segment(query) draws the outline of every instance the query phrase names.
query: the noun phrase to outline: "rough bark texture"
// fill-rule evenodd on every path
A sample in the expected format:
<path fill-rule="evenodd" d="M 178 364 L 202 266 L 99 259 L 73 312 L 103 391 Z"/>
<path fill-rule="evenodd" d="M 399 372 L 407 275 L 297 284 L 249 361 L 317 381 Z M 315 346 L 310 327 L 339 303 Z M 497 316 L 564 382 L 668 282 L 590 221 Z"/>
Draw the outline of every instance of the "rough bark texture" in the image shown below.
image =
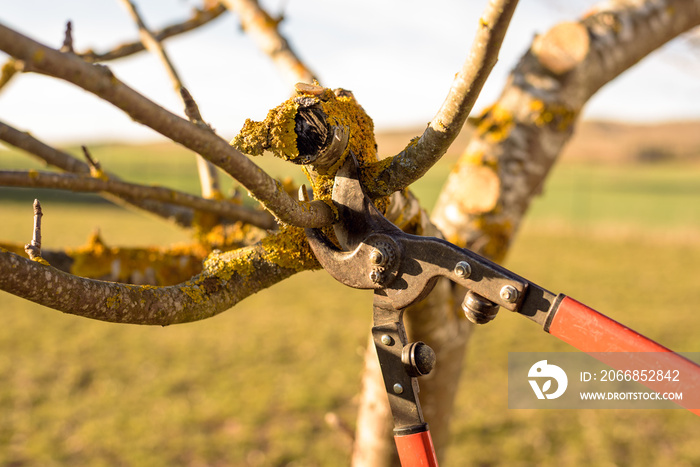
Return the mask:
<path fill-rule="evenodd" d="M 495 260 L 502 260 L 533 197 L 538 193 L 552 165 L 573 132 L 576 120 L 585 102 L 601 87 L 666 42 L 700 23 L 700 1 L 638 1 L 607 1 L 604 6 L 591 12 L 583 19 L 537 39 L 512 73 L 500 99 L 477 119 L 477 131 L 450 175 L 432 215 L 432 220 L 449 241 L 471 249 Z M 438 381 L 425 378 L 421 382 L 421 401 L 429 421 L 439 458 L 443 455 L 455 391 L 459 378 L 464 351 L 472 326 L 456 319 L 463 292 L 455 291 L 451 309 L 443 305 L 443 319 L 431 315 L 431 321 L 420 323 L 414 321 L 421 313 L 408 313 L 412 340 L 422 340 L 434 347 L 441 337 L 449 342 L 451 357 L 438 357 L 436 372 L 448 367 Z M 365 374 L 355 451 L 365 451 L 362 457 L 355 454 L 352 465 L 373 466 L 396 465 L 396 458 L 388 455 L 393 447 L 385 406 L 387 397 L 379 392 L 371 378 L 381 378 L 377 367 L 373 374 Z M 366 443 L 360 431 L 374 426 L 373 434 L 384 433 L 384 444 L 373 438 Z M 574 38 L 571 42 L 561 40 L 562 34 Z M 372 371 L 369 359 L 365 365 Z"/>
<path fill-rule="evenodd" d="M 14 253 L 0 249 L 0 289 L 42 305 L 61 311 L 103 321 L 135 324 L 166 325 L 206 319 L 230 308 L 241 300 L 282 280 L 302 270 L 316 268 L 317 264 L 310 253 L 290 255 L 290 248 L 295 248 L 304 234 L 300 229 L 295 237 L 288 232 L 273 235 L 254 245 L 224 253 L 216 252 L 210 254 L 205 261 L 202 273 L 185 282 L 172 286 L 155 287 L 148 285 L 139 286 L 128 284 L 88 279 L 70 274 L 50 266 L 23 258 Z"/>
<path fill-rule="evenodd" d="M 494 259 L 503 257 L 532 198 L 541 191 L 543 182 L 561 150 L 573 133 L 576 121 L 585 103 L 598 89 L 669 40 L 700 23 L 700 1 L 667 1 L 645 2 L 627 0 L 608 2 L 577 23 L 568 23 L 554 27 L 555 31 L 536 38 L 531 48 L 519 62 L 497 102 L 476 119 L 477 131 L 450 175 L 433 213 L 433 219 L 449 241 L 472 249 Z M 562 35 L 575 38 L 572 42 L 560 41 Z"/>

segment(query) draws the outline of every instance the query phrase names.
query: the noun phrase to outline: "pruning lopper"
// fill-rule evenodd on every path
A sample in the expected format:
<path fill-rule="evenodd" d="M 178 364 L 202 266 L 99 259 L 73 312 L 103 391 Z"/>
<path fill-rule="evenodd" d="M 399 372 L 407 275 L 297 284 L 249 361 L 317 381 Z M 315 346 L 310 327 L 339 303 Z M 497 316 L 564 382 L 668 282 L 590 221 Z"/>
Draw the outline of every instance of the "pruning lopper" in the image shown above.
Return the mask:
<path fill-rule="evenodd" d="M 336 175 L 332 198 L 340 219 L 333 227 L 341 250 L 318 229 L 306 229 L 307 238 L 319 262 L 332 277 L 350 287 L 374 290 L 372 337 L 375 344 L 394 421 L 394 437 L 403 467 L 422 466 L 438 466 L 428 426 L 424 419 L 418 397 L 419 388 L 417 378 L 430 372 L 436 360 L 434 351 L 424 342 L 408 342 L 403 322 L 403 310 L 427 295 L 441 276 L 469 289 L 461 306 L 470 321 L 481 324 L 491 321 L 501 307 L 525 316 L 542 326 L 545 331 L 586 352 L 628 352 L 639 366 L 646 368 L 660 363 L 651 361 L 649 356 L 661 352 L 666 353 L 677 368 L 681 367 L 687 387 L 700 388 L 700 366 L 563 294 L 556 295 L 471 251 L 460 248 L 442 239 L 416 236 L 401 231 L 377 210 L 361 186 L 355 157 L 351 152 Z M 700 415 L 698 406 L 685 406 Z M 598 354 L 592 355 L 613 366 L 619 362 L 606 362 Z"/>

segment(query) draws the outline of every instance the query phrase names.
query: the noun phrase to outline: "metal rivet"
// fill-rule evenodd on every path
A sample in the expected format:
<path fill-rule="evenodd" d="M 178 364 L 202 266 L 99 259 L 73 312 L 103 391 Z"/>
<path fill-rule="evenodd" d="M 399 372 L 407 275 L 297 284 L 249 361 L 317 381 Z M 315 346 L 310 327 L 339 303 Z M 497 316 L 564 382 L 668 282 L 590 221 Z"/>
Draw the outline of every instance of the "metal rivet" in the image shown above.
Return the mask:
<path fill-rule="evenodd" d="M 369 276 L 370 280 L 374 283 L 379 283 L 380 281 L 380 275 L 377 270 L 372 270 L 371 272 L 370 270 Z"/>
<path fill-rule="evenodd" d="M 502 287 L 500 291 L 500 297 L 507 302 L 511 303 L 515 303 L 518 298 L 518 291 L 512 285 L 507 285 Z"/>
<path fill-rule="evenodd" d="M 392 337 L 386 334 L 381 336 L 381 340 L 382 344 L 389 346 L 393 345 L 394 341 Z"/>
<path fill-rule="evenodd" d="M 470 264 L 464 261 L 459 261 L 456 265 L 454 269 L 454 273 L 459 277 L 464 278 L 468 278 L 471 274 L 471 268 Z"/>
<path fill-rule="evenodd" d="M 403 386 L 401 384 L 397 383 L 393 385 L 393 389 L 394 393 L 398 394 L 402 394 L 404 390 Z"/>
<path fill-rule="evenodd" d="M 384 256 L 382 252 L 378 249 L 375 249 L 370 253 L 369 257 L 370 261 L 374 264 L 379 265 L 384 261 Z"/>

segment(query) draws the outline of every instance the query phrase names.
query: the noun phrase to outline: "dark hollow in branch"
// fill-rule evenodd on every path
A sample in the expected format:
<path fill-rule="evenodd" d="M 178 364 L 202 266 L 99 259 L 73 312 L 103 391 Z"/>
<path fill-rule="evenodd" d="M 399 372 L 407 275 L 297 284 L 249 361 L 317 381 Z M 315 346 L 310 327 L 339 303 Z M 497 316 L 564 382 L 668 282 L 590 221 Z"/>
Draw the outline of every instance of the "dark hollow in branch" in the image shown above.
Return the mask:
<path fill-rule="evenodd" d="M 330 127 L 326 122 L 326 116 L 319 106 L 312 106 L 310 107 L 300 108 L 295 117 L 295 132 L 297 135 L 297 147 L 301 160 L 306 164 L 313 163 L 324 148 L 330 143 L 330 139 L 332 132 Z"/>

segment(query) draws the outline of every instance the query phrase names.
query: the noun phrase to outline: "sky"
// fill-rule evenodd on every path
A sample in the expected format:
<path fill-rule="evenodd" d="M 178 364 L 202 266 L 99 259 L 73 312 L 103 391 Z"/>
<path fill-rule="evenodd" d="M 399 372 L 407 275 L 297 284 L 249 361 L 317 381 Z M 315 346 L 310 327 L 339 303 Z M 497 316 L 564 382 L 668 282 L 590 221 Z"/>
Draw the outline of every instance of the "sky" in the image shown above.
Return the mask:
<path fill-rule="evenodd" d="M 487 0 L 436 0 L 429 2 L 414 0 L 260 0 L 272 14 L 284 12 L 282 31 L 298 54 L 327 87 L 351 89 L 380 130 L 424 126 L 435 114 L 447 93 L 453 77 L 465 59 Z M 230 139 L 240 130 L 246 118 L 263 120 L 268 110 L 288 98 L 291 90 L 271 62 L 242 31 L 236 17 L 227 13 L 201 30 L 166 41 L 166 48 L 183 81 L 199 105 L 203 116 L 223 138 Z M 160 135 L 132 121 L 120 111 L 68 83 L 33 74 L 23 74 L 0 92 L 0 120 L 50 143 L 159 140 Z M 583 118 L 643 122 L 700 118 L 700 46 L 692 47 L 690 41 L 682 38 L 666 45 L 598 92 L 584 108 Z M 72 20 L 75 49 L 103 51 L 137 37 L 137 30 L 119 0 L 34 0 L 27 2 L 0 0 L 0 22 L 54 48 L 61 47 L 66 20 Z M 509 73 L 537 33 L 543 33 L 557 23 L 578 18 L 597 1 L 591 0 L 520 0 L 497 63 L 473 111 L 477 112 L 497 98 Z M 117 77 L 169 110 L 182 115 L 181 107 L 161 63 L 147 52 L 108 64 Z M 156 29 L 189 16 L 197 0 L 134 0 L 150 29 Z M 7 58 L 0 51 L 0 62 Z"/>

